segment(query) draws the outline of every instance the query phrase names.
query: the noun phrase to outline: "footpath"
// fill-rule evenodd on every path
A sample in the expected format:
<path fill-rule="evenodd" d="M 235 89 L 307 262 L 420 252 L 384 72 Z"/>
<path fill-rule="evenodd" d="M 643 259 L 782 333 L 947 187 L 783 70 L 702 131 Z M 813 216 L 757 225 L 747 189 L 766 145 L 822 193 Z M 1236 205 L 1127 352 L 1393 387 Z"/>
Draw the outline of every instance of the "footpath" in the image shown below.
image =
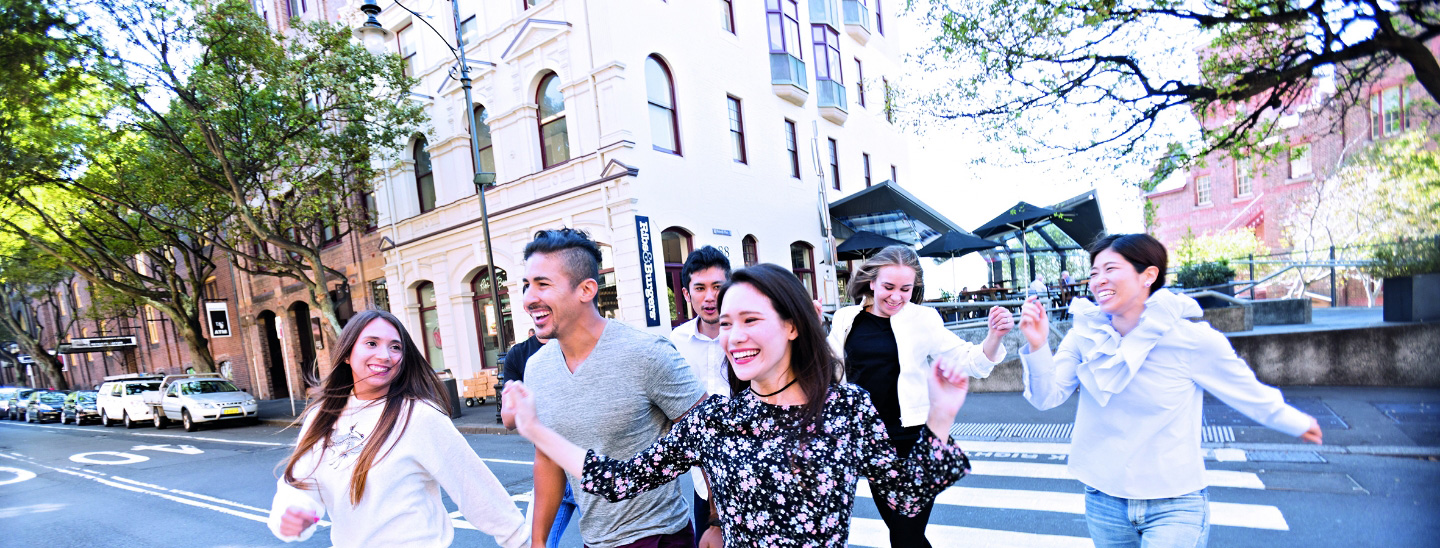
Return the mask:
<path fill-rule="evenodd" d="M 1324 445 L 1315 446 L 1261 426 L 1207 393 L 1204 404 L 1202 446 L 1207 449 L 1235 449 L 1252 452 L 1348 454 L 1440 458 L 1440 389 L 1356 387 L 1281 387 L 1288 403 L 1317 418 L 1324 434 Z M 952 432 L 958 441 L 997 442 L 1069 443 L 1078 399 L 1077 394 L 1055 409 L 1039 412 L 1017 392 L 975 393 L 969 395 Z M 511 434 L 498 421 L 497 404 L 491 403 L 461 409 L 463 415 L 453 420 L 458 430 L 465 434 Z M 296 420 L 289 399 L 260 401 L 260 421 L 283 426 Z M 303 412 L 304 401 L 295 401 L 294 409 Z"/>

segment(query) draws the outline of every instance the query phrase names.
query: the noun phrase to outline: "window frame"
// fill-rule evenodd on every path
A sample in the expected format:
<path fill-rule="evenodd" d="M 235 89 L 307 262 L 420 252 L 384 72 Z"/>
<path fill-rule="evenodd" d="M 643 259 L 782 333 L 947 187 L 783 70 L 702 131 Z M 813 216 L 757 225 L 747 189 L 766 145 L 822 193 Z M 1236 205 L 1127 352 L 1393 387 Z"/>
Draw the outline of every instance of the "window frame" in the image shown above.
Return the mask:
<path fill-rule="evenodd" d="M 678 104 L 673 73 L 667 63 L 657 54 L 652 54 L 646 57 L 647 83 L 647 112 L 651 115 L 652 139 L 652 146 L 654 150 L 679 156 L 683 156 L 680 131 L 678 121 Z M 670 104 L 668 108 L 653 102 L 649 88 L 648 68 L 652 60 L 660 70 L 664 77 L 667 88 Z M 653 134 L 655 112 L 653 108 L 658 108 L 667 112 L 673 138 L 674 150 L 668 149 L 657 144 Z"/>
<path fill-rule="evenodd" d="M 798 240 L 790 244 L 791 256 L 791 270 L 802 283 L 802 285 L 807 285 L 812 293 L 812 298 L 818 298 L 818 288 L 816 282 L 816 271 L 814 259 L 814 246 L 803 240 Z M 795 252 L 798 246 L 806 252 L 807 264 L 808 268 L 801 268 L 795 264 Z"/>
<path fill-rule="evenodd" d="M 542 164 L 542 170 L 566 163 L 571 159 L 568 140 L 567 106 L 564 101 L 563 90 L 555 90 L 561 95 L 560 110 L 546 118 L 543 113 L 545 90 L 552 81 L 558 86 L 559 82 L 558 74 L 552 71 L 546 74 L 540 81 L 535 93 L 537 126 Z M 546 127 L 555 124 L 565 124 L 565 129 L 563 133 L 563 143 L 565 147 L 565 158 L 552 162 L 546 149 L 546 139 L 545 135 Z"/>
<path fill-rule="evenodd" d="M 374 190 L 361 192 L 360 200 L 360 204 L 365 222 L 363 229 L 366 233 L 372 232 L 378 229 L 378 199 Z"/>
<path fill-rule="evenodd" d="M 684 285 L 681 281 L 681 274 L 685 261 L 694 250 L 694 235 L 689 230 L 678 226 L 672 226 L 661 231 L 661 257 L 666 275 L 667 288 L 673 294 L 672 307 L 673 318 L 671 324 L 672 328 L 677 327 L 695 316 L 683 294 Z M 681 236 L 684 247 L 678 262 L 671 262 L 665 255 L 665 241 L 668 234 L 673 234 Z"/>
<path fill-rule="evenodd" d="M 1196 176 L 1195 183 L 1195 206 L 1200 207 L 1207 206 L 1213 204 L 1213 179 L 1210 173 Z"/>
<path fill-rule="evenodd" d="M 743 117 L 743 101 L 733 95 L 727 94 L 727 108 L 729 115 L 729 130 L 731 134 L 732 158 L 736 164 L 748 164 L 748 155 L 745 136 Z"/>
<path fill-rule="evenodd" d="M 415 65 L 419 50 L 418 39 L 414 46 L 414 48 L 407 56 L 405 48 L 405 41 L 407 37 L 412 36 L 410 33 L 414 31 L 414 23 L 412 22 L 399 29 L 396 31 L 397 49 L 398 53 L 405 65 L 405 75 L 411 77 L 416 77 L 417 69 Z"/>
<path fill-rule="evenodd" d="M 422 346 L 426 359 L 434 370 L 443 369 L 443 346 L 437 345 L 437 349 L 442 350 L 441 369 L 435 369 L 436 361 L 430 354 L 430 332 L 432 326 L 427 325 L 426 312 L 431 311 L 436 312 L 434 329 L 438 329 L 439 318 L 438 313 L 438 295 L 435 291 L 435 284 L 430 281 L 425 281 L 415 287 L 416 301 L 418 308 L 422 338 Z M 424 300 L 423 296 L 424 290 L 428 286 L 432 291 L 432 306 L 424 306 Z"/>
<path fill-rule="evenodd" d="M 1395 85 L 1376 90 L 1369 97 L 1369 107 L 1370 133 L 1372 140 L 1391 137 L 1402 133 L 1408 129 L 1408 118 L 1405 114 L 1408 95 L 1405 85 Z M 1394 92 L 1395 104 L 1394 108 L 1387 107 L 1386 100 L 1386 95 Z"/>
<path fill-rule="evenodd" d="M 433 164 L 433 159 L 428 151 L 428 140 L 423 135 L 419 135 L 413 143 L 412 158 L 415 164 L 414 170 L 417 194 L 417 201 L 422 215 L 436 209 L 438 205 Z M 429 181 L 432 204 L 426 209 L 424 190 L 425 180 Z M 425 158 L 424 164 L 429 170 L 421 173 L 421 157 L 422 153 Z"/>
<path fill-rule="evenodd" d="M 1312 176 L 1314 172 L 1312 163 L 1313 149 L 1311 143 L 1306 142 L 1297 145 L 1292 148 L 1288 156 L 1288 161 L 1289 179 L 1294 180 Z M 1304 169 L 1302 173 L 1296 173 L 1297 160 L 1303 159 L 1303 163 Z M 1304 151 L 1298 155 L 1296 151 Z"/>
<path fill-rule="evenodd" d="M 875 9 L 876 25 L 877 35 L 885 36 L 882 12 L 881 0 L 875 0 Z"/>
<path fill-rule="evenodd" d="M 837 191 L 841 191 L 841 182 L 839 166 L 839 160 L 838 143 L 836 139 L 832 137 L 827 137 L 828 148 L 830 156 L 831 176 L 833 189 Z"/>
<path fill-rule="evenodd" d="M 866 153 L 862 153 L 863 167 L 863 172 L 866 189 L 873 185 L 872 179 L 870 154 Z"/>
<path fill-rule="evenodd" d="M 858 105 L 862 108 L 866 108 L 863 68 L 863 63 L 858 57 L 854 58 L 856 66 L 856 73 L 857 99 Z"/>
<path fill-rule="evenodd" d="M 791 164 L 791 174 L 792 178 L 801 179 L 799 158 L 798 151 L 798 134 L 796 128 L 795 122 L 787 118 L 783 120 L 786 133 L 786 145 Z"/>
<path fill-rule="evenodd" d="M 1245 157 L 1235 161 L 1235 185 L 1234 192 L 1237 197 L 1245 197 L 1253 194 L 1255 173 L 1253 159 L 1250 157 Z"/>
<path fill-rule="evenodd" d="M 721 28 L 733 35 L 738 35 L 735 26 L 733 0 L 721 0 L 723 14 L 725 17 L 723 21 L 727 23 Z"/>
<path fill-rule="evenodd" d="M 742 240 L 742 260 L 745 267 L 753 266 L 759 264 L 758 249 L 758 241 L 753 234 L 747 234 Z"/>
<path fill-rule="evenodd" d="M 841 58 L 839 46 L 840 36 L 838 30 L 827 24 L 812 24 L 812 31 L 811 36 L 815 57 L 812 61 L 816 79 L 832 81 L 839 85 L 843 86 L 843 65 Z M 817 39 L 817 33 L 819 33 L 822 40 Z M 826 55 L 821 55 L 822 51 Z"/>
<path fill-rule="evenodd" d="M 893 91 L 888 82 L 888 78 L 882 77 L 883 90 L 884 96 L 884 105 L 883 107 L 884 117 L 887 123 L 894 124 L 894 97 Z"/>
<path fill-rule="evenodd" d="M 513 326 L 513 305 L 505 281 L 508 277 L 504 269 L 496 268 L 496 281 L 498 291 L 494 288 L 486 289 L 487 293 L 481 293 L 481 284 L 488 285 L 490 267 L 482 266 L 470 283 L 477 341 L 479 348 L 482 368 L 493 369 L 498 367 L 498 363 L 491 364 L 486 355 L 486 341 L 490 336 L 483 331 L 484 324 L 483 305 L 487 302 L 494 302 L 496 307 L 495 314 L 498 325 L 495 326 L 497 344 L 502 333 L 509 326 Z M 502 352 L 506 349 L 498 349 Z"/>
<path fill-rule="evenodd" d="M 898 173 L 896 165 L 892 164 L 890 167 L 891 173 L 891 182 L 898 185 Z"/>
<path fill-rule="evenodd" d="M 498 182 L 498 169 L 496 165 L 493 153 L 494 149 L 494 141 L 492 131 L 486 120 L 488 112 L 484 105 L 476 104 L 472 106 L 472 110 L 477 126 L 484 128 L 488 144 L 478 147 L 478 151 L 482 162 L 481 166 L 475 166 L 475 160 L 473 154 L 471 157 L 472 171 L 477 174 L 485 171 L 483 163 L 485 160 L 487 151 L 489 154 L 490 165 L 491 173 L 496 173 Z M 476 135 L 471 137 L 478 140 L 480 136 Z"/>
<path fill-rule="evenodd" d="M 770 53 L 787 53 L 803 61 L 803 42 L 799 32 L 800 24 L 798 0 L 766 0 L 766 15 L 767 43 Z M 779 41 L 782 49 L 775 49 L 776 39 L 772 32 L 773 28 L 778 28 L 781 33 Z M 788 12 L 786 7 L 793 8 L 793 12 Z"/>

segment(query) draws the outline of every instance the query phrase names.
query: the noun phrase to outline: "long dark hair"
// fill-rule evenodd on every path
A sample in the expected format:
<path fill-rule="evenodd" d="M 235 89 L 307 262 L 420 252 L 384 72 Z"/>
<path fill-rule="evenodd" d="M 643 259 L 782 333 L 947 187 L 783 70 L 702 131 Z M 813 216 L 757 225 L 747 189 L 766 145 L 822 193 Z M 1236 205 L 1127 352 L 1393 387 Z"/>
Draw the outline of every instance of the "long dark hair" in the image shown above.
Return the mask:
<path fill-rule="evenodd" d="M 767 297 L 780 318 L 791 323 L 797 332 L 796 340 L 791 341 L 790 366 L 793 375 L 806 397 L 798 425 L 798 440 L 802 442 L 819 432 L 819 423 L 830 388 L 840 381 L 840 363 L 828 344 L 812 301 L 810 292 L 792 272 L 777 265 L 766 263 L 734 271 L 729 282 L 719 291 L 718 302 L 722 307 L 729 289 L 740 284 L 748 285 Z M 738 395 L 750 388 L 750 382 L 740 380 L 729 365 L 727 355 L 727 370 L 732 393 Z"/>
<path fill-rule="evenodd" d="M 350 483 L 351 504 L 358 504 L 363 497 L 368 471 L 376 461 L 383 459 L 390 450 L 380 453 L 403 414 L 406 419 L 401 427 L 400 437 L 408 427 L 410 414 L 417 403 L 425 403 L 449 415 L 449 401 L 443 397 L 443 385 L 399 319 L 390 313 L 379 310 L 365 310 L 351 318 L 340 335 L 340 339 L 333 352 L 330 372 L 319 382 L 320 395 L 310 402 L 296 424 L 313 412 L 314 416 L 311 426 L 304 434 L 285 464 L 284 478 L 287 483 L 303 490 L 310 486 L 295 477 L 294 470 L 301 456 L 318 446 L 322 454 L 328 449 L 335 426 L 354 388 L 355 380 L 348 359 L 363 329 L 374 320 L 381 319 L 388 322 L 398 331 L 403 350 L 398 373 L 388 386 L 382 415 L 359 456 Z"/>

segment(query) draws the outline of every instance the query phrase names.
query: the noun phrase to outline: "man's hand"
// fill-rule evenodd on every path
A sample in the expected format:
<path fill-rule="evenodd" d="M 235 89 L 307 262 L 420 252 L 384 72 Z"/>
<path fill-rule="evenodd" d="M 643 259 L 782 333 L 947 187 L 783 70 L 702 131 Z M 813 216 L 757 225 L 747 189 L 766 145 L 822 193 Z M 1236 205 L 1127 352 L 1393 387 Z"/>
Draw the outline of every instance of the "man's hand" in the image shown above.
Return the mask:
<path fill-rule="evenodd" d="M 1048 345 L 1048 337 L 1049 333 L 1048 318 L 1043 305 L 1039 301 L 1037 297 L 1029 297 L 1023 306 L 1021 313 L 1020 330 L 1029 344 L 1031 352 L 1035 352 Z"/>
<path fill-rule="evenodd" d="M 698 543 L 698 548 L 723 548 L 723 534 L 722 529 L 718 526 L 707 527 L 702 533 Z"/>
<path fill-rule="evenodd" d="M 530 428 L 539 424 L 534 402 L 533 395 L 524 384 L 522 380 L 507 382 L 502 393 L 502 418 L 506 409 L 513 418 L 516 429 L 523 435 L 528 434 Z"/>
<path fill-rule="evenodd" d="M 283 536 L 290 537 L 298 536 L 302 533 L 318 520 L 318 516 L 312 512 L 295 507 L 289 507 L 281 517 L 280 528 L 280 532 Z"/>

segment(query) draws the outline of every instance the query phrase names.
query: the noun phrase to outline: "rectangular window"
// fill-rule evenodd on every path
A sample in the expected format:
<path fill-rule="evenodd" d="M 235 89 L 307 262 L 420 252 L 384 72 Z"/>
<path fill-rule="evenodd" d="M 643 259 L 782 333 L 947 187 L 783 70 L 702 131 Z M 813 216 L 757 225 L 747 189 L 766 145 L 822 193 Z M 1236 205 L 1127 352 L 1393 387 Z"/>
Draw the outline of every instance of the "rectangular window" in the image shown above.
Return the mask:
<path fill-rule="evenodd" d="M 460 22 L 459 27 L 461 31 L 461 43 L 467 45 L 475 43 L 479 37 L 479 20 L 477 10 L 478 2 L 471 1 L 469 2 L 459 2 L 458 6 Z"/>
<path fill-rule="evenodd" d="M 890 167 L 891 175 L 891 179 L 890 179 L 892 183 L 898 184 L 898 179 L 897 170 L 896 166 L 892 164 Z"/>
<path fill-rule="evenodd" d="M 742 164 L 747 163 L 745 140 L 741 107 L 741 101 L 733 96 L 727 96 L 729 112 L 730 131 L 732 138 L 732 145 L 733 149 L 732 154 L 734 161 Z"/>
<path fill-rule="evenodd" d="M 1294 179 L 1310 175 L 1312 173 L 1311 160 L 1311 147 L 1308 143 L 1294 147 L 1291 151 L 1289 165 L 1290 173 L 1290 178 Z"/>
<path fill-rule="evenodd" d="M 863 65 L 861 61 L 857 58 L 855 59 L 856 71 L 856 86 L 857 102 L 862 108 L 866 106 L 865 97 Z"/>
<path fill-rule="evenodd" d="M 321 221 L 321 240 L 322 246 L 327 246 L 338 243 L 340 233 L 338 229 L 338 225 L 332 220 Z"/>
<path fill-rule="evenodd" d="M 832 185 L 835 190 L 841 190 L 841 186 L 838 159 L 838 146 L 835 139 L 829 137 L 828 144 L 830 161 Z"/>
<path fill-rule="evenodd" d="M 362 199 L 362 207 L 364 208 L 365 228 L 367 232 L 378 228 L 378 205 L 376 195 L 373 191 L 364 193 Z"/>
<path fill-rule="evenodd" d="M 1236 186 L 1235 191 L 1237 196 L 1246 196 L 1251 194 L 1253 190 L 1253 182 L 1254 178 L 1253 161 L 1251 158 L 1245 158 L 1237 161 L 1236 174 Z"/>
<path fill-rule="evenodd" d="M 888 79 L 882 77 L 882 81 L 884 105 L 883 108 L 885 118 L 888 123 L 894 123 L 894 93 L 891 87 L 888 83 Z"/>
<path fill-rule="evenodd" d="M 735 34 L 734 12 L 732 0 L 722 0 L 720 1 L 722 12 L 722 28 L 728 32 Z"/>
<path fill-rule="evenodd" d="M 787 151 L 790 159 L 792 178 L 800 179 L 800 166 L 798 152 L 798 142 L 795 122 L 785 118 L 784 122 Z"/>
<path fill-rule="evenodd" d="M 866 188 L 872 186 L 871 167 L 870 157 L 868 153 L 862 153 L 863 165 L 863 173 Z"/>
<path fill-rule="evenodd" d="M 812 35 L 814 56 L 813 61 L 817 80 L 830 80 L 839 84 L 843 83 L 839 49 L 839 32 L 828 25 L 812 25 Z"/>
<path fill-rule="evenodd" d="M 1372 139 L 1396 135 L 1406 129 L 1404 104 L 1406 99 L 1403 87 L 1396 86 L 1379 91 L 1370 97 L 1371 134 Z"/>
<path fill-rule="evenodd" d="M 159 329 L 157 324 L 158 320 L 155 309 L 150 305 L 145 305 L 143 309 L 143 320 L 145 324 L 145 330 L 149 344 L 157 344 L 160 342 Z"/>
<path fill-rule="evenodd" d="M 390 311 L 390 302 L 385 278 L 370 281 L 370 286 L 373 304 L 376 309 Z"/>
<path fill-rule="evenodd" d="M 884 36 L 884 28 L 881 4 L 881 0 L 875 0 L 876 29 L 878 34 Z"/>
<path fill-rule="evenodd" d="M 220 300 L 217 278 L 211 277 L 205 281 L 202 291 L 202 297 L 206 300 Z"/>
<path fill-rule="evenodd" d="M 1211 177 L 1207 175 L 1196 178 L 1195 190 L 1196 206 L 1211 204 Z"/>
<path fill-rule="evenodd" d="M 798 5 L 796 0 L 766 0 L 767 20 L 767 31 L 769 39 L 770 53 L 788 53 L 803 60 L 801 49 L 801 37 L 799 31 Z"/>
<path fill-rule="evenodd" d="M 413 77 L 417 75 L 417 65 L 420 61 L 418 54 L 418 34 L 412 23 L 401 29 L 397 33 L 397 37 L 398 51 L 405 64 L 405 75 Z"/>

